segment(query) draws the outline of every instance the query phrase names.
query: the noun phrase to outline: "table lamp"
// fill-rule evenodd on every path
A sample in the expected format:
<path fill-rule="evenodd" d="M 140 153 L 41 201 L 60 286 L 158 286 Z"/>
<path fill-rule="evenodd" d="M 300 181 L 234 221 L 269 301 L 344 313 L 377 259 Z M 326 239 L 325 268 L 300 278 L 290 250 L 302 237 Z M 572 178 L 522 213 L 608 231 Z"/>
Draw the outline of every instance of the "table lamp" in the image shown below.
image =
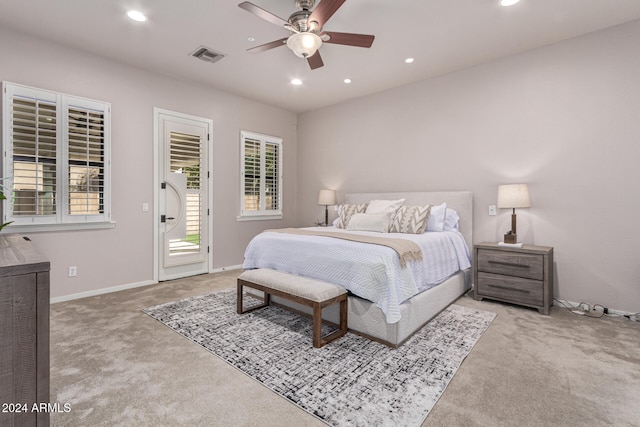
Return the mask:
<path fill-rule="evenodd" d="M 328 205 L 336 205 L 336 194 L 335 190 L 320 190 L 318 201 L 318 205 L 325 205 L 325 219 L 324 226 L 328 226 Z"/>
<path fill-rule="evenodd" d="M 528 208 L 531 206 L 528 188 L 528 184 L 508 184 L 506 185 L 499 185 L 497 205 L 498 208 L 509 208 L 513 209 L 511 223 L 511 229 L 508 233 L 504 235 L 504 243 L 514 244 L 517 243 L 516 224 L 516 217 L 515 208 Z"/>

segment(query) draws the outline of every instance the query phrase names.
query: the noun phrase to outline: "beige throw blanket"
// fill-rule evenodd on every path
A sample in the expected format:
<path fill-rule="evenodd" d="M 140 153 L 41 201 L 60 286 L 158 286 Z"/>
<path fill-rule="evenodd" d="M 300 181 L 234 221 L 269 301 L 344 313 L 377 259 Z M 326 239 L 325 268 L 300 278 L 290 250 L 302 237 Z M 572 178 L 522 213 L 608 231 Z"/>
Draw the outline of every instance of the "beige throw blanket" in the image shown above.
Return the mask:
<path fill-rule="evenodd" d="M 373 236 L 354 234 L 349 234 L 338 232 L 311 230 L 307 230 L 295 228 L 283 228 L 281 229 L 272 229 L 264 231 L 266 232 L 275 232 L 302 235 L 306 235 L 323 236 L 358 242 L 386 246 L 396 251 L 399 257 L 400 264 L 404 267 L 409 261 L 418 261 L 423 259 L 420 247 L 414 242 L 410 240 L 398 238 L 386 238 Z"/>

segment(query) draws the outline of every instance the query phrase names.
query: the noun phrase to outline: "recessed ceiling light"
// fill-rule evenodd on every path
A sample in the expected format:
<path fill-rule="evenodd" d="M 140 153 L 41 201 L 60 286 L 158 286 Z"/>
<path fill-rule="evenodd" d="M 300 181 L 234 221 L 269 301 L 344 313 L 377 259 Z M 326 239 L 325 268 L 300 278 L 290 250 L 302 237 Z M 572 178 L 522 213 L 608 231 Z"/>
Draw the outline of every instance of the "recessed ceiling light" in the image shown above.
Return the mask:
<path fill-rule="evenodd" d="M 302 80 L 295 78 L 291 80 L 291 84 L 296 85 L 300 85 L 302 84 Z"/>
<path fill-rule="evenodd" d="M 254 42 L 255 40 L 255 38 L 253 37 L 248 37 L 248 41 L 250 42 Z"/>
<path fill-rule="evenodd" d="M 142 12 L 134 10 L 131 10 L 127 12 L 127 16 L 131 19 L 138 22 L 143 22 L 147 20 L 147 18 Z"/>
<path fill-rule="evenodd" d="M 352 82 L 351 79 L 347 78 L 345 80 L 344 78 L 344 83 L 346 84 L 350 84 Z"/>
<path fill-rule="evenodd" d="M 503 6 L 510 6 L 514 5 L 520 1 L 521 0 L 501 0 L 500 4 Z"/>
<path fill-rule="evenodd" d="M 412 63 L 414 62 L 414 58 L 406 58 L 405 61 L 405 63 L 410 64 L 408 63 Z"/>

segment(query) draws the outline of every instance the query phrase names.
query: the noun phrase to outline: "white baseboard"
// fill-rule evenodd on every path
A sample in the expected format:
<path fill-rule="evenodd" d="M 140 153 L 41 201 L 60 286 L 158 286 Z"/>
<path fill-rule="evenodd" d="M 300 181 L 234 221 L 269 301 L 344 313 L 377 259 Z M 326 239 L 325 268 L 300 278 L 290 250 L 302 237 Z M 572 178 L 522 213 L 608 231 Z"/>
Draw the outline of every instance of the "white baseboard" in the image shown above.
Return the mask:
<path fill-rule="evenodd" d="M 209 273 L 215 273 L 227 271 L 234 270 L 242 269 L 242 264 L 238 264 L 240 265 L 235 265 L 217 268 L 209 271 L 211 272 Z"/>
<path fill-rule="evenodd" d="M 50 299 L 51 304 L 89 297 L 94 296 L 140 287 L 147 286 L 159 283 L 157 280 L 148 280 L 139 282 L 121 285 L 105 288 L 83 292 L 67 295 L 56 297 Z M 233 270 L 241 269 L 243 265 L 234 265 L 230 266 L 222 267 L 211 270 L 210 273 L 216 273 Z"/>
<path fill-rule="evenodd" d="M 50 301 L 51 304 L 62 302 L 94 296 L 130 289 L 150 285 L 156 284 L 159 282 L 152 280 L 145 281 L 121 285 L 105 288 L 83 292 L 51 298 Z"/>

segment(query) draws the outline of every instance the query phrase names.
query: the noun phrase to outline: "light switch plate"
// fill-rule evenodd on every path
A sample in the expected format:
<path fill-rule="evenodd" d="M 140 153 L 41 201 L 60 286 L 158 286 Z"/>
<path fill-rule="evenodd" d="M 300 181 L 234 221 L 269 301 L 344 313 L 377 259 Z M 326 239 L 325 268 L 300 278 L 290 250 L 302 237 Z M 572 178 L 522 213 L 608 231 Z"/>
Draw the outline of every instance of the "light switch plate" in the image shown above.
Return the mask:
<path fill-rule="evenodd" d="M 489 215 L 491 216 L 495 216 L 497 214 L 496 205 L 489 205 Z"/>

